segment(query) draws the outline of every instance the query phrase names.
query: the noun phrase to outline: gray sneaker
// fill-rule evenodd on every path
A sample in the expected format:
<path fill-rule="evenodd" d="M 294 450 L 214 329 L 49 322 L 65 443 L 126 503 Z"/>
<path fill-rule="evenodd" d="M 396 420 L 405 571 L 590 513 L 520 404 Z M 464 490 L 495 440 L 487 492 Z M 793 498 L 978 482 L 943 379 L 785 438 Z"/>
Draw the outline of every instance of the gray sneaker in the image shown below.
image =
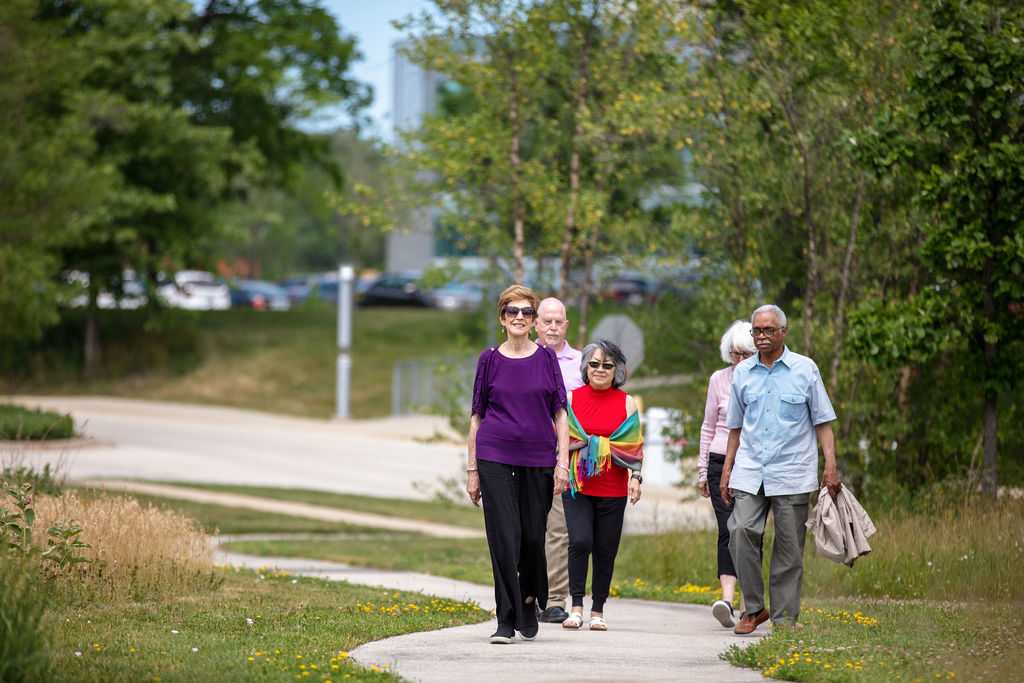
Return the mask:
<path fill-rule="evenodd" d="M 735 618 L 732 606 L 723 600 L 718 600 L 713 603 L 712 610 L 713 615 L 721 624 L 724 628 L 733 628 L 737 622 Z"/>

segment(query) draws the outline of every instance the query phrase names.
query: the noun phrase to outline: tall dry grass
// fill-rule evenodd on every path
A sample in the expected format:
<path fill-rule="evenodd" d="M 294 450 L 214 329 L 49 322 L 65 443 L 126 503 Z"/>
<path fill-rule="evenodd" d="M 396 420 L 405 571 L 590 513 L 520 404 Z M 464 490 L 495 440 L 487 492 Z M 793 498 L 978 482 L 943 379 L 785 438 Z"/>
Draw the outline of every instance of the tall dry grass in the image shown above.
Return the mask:
<path fill-rule="evenodd" d="M 36 520 L 34 525 L 36 544 L 43 545 L 46 531 L 55 521 L 74 520 L 83 530 L 78 539 L 91 545 L 79 554 L 95 560 L 62 570 L 68 586 L 77 594 L 81 593 L 93 600 L 113 597 L 141 600 L 164 597 L 193 590 L 213 582 L 213 543 L 196 520 L 167 509 L 141 506 L 135 499 L 105 494 L 89 499 L 82 498 L 69 490 L 58 497 L 40 496 L 35 501 Z M 44 569 L 52 573 L 55 567 L 48 562 Z"/>
<path fill-rule="evenodd" d="M 1024 500 L 1003 499 L 995 506 L 980 502 L 957 506 L 951 505 L 938 514 L 906 516 L 871 514 L 879 532 L 870 538 L 871 554 L 857 561 L 852 569 L 823 560 L 814 551 L 813 536 L 808 535 L 808 551 L 805 555 L 805 595 L 809 589 L 821 595 L 853 595 L 895 598 L 959 601 L 970 600 L 1024 601 L 1024 583 L 1020 582 L 1021 568 L 1024 563 Z"/>

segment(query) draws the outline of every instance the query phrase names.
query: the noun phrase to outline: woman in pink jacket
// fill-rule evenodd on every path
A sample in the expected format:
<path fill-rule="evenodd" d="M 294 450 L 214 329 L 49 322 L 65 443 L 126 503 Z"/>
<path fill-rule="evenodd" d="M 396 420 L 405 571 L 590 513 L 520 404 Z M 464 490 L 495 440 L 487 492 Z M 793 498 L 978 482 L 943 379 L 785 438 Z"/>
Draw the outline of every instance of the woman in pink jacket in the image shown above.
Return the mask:
<path fill-rule="evenodd" d="M 718 572 L 723 596 L 713 604 L 713 614 L 724 627 L 733 628 L 736 622 L 732 605 L 737 581 L 736 573 L 730 553 L 728 523 L 732 508 L 723 502 L 719 488 L 729 432 L 726 422 L 733 369 L 736 364 L 756 354 L 750 322 L 737 320 L 727 330 L 720 340 L 720 353 L 722 360 L 730 365 L 713 373 L 709 382 L 700 440 L 698 467 L 698 483 L 700 494 L 706 498 L 710 497 L 718 524 Z"/>

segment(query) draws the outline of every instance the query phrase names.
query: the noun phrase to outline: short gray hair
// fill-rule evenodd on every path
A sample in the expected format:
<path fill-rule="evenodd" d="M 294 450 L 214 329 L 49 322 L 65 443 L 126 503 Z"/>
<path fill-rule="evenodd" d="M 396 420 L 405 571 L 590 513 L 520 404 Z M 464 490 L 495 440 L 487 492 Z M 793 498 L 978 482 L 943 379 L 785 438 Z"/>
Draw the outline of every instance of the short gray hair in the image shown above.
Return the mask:
<path fill-rule="evenodd" d="M 787 320 L 786 315 L 781 308 L 773 304 L 766 304 L 756 309 L 751 316 L 751 324 L 756 314 L 768 312 L 774 314 L 778 321 L 779 328 L 787 327 Z"/>
<path fill-rule="evenodd" d="M 611 387 L 619 389 L 627 380 L 627 361 L 625 355 L 617 345 L 607 340 L 597 340 L 586 345 L 582 350 L 581 367 L 581 374 L 585 384 L 590 384 L 589 369 L 588 364 L 597 350 L 601 351 L 605 359 L 613 361 L 616 365 Z"/>
<path fill-rule="evenodd" d="M 743 320 L 735 320 L 726 331 L 721 338 L 719 349 L 722 360 L 727 363 L 732 363 L 731 352 L 734 349 L 752 354 L 757 352 L 753 340 L 751 323 Z"/>

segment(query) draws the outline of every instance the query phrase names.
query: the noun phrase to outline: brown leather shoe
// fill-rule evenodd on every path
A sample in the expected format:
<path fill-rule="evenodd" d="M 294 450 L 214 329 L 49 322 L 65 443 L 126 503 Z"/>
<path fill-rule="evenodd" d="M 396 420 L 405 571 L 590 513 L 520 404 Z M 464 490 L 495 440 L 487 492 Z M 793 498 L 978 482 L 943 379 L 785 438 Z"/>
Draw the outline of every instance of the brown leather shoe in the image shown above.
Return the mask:
<path fill-rule="evenodd" d="M 767 609 L 762 609 L 759 613 L 755 614 L 744 613 L 740 620 L 734 628 L 734 633 L 740 635 L 745 635 L 751 633 L 761 624 L 768 620 L 769 616 Z"/>

